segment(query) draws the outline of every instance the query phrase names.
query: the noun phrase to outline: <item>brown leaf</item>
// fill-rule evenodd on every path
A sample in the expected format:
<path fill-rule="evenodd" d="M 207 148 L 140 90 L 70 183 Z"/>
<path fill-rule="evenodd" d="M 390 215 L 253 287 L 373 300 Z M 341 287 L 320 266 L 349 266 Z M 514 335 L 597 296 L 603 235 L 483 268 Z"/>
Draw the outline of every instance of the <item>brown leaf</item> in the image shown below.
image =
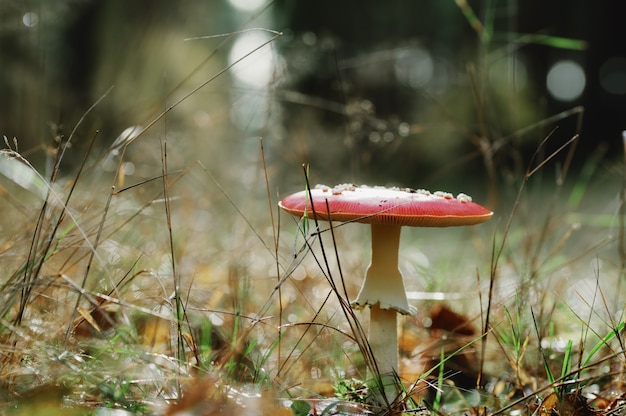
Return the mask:
<path fill-rule="evenodd" d="M 465 316 L 453 311 L 450 308 L 443 304 L 436 304 L 431 308 L 430 315 L 432 323 L 430 329 L 449 331 L 459 335 L 472 336 L 476 334 L 476 330 L 470 321 Z"/>
<path fill-rule="evenodd" d="M 561 403 L 561 409 L 560 416 L 593 416 L 598 413 L 590 407 L 588 403 L 586 398 L 582 395 L 580 391 L 577 391 L 572 393 L 566 394 Z"/>
<path fill-rule="evenodd" d="M 78 308 L 77 311 L 82 316 L 74 320 L 73 333 L 76 335 L 85 337 L 100 334 L 104 331 L 111 329 L 116 323 L 116 316 L 120 306 L 110 303 L 104 302 L 90 310 L 82 308 Z"/>
<path fill-rule="evenodd" d="M 90 311 L 87 310 L 81 307 L 77 307 L 77 311 L 98 333 L 102 332 L 100 328 L 97 323 L 91 315 Z"/>
<path fill-rule="evenodd" d="M 553 416 L 551 415 L 558 416 L 559 414 L 559 401 L 558 396 L 554 393 L 550 393 L 539 405 L 536 413 L 539 416 Z"/>
<path fill-rule="evenodd" d="M 589 406 L 586 400 L 579 391 L 567 394 L 561 398 L 555 393 L 550 394 L 535 408 L 534 412 L 539 416 L 594 416 L 599 413 L 595 411 Z"/>

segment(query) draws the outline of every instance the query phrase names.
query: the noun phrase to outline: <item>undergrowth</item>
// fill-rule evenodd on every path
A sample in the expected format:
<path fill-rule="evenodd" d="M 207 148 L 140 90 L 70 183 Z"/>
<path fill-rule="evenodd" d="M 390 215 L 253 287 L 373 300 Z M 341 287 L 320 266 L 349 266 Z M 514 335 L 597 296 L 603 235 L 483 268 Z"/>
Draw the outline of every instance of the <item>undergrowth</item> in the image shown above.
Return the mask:
<path fill-rule="evenodd" d="M 200 161 L 181 162 L 180 147 L 169 139 L 167 115 L 231 67 L 227 67 L 185 93 L 140 129 L 131 131 L 102 155 L 93 149 L 97 132 L 72 175 L 63 175 L 60 168 L 75 132 L 54 144 L 49 176 L 41 175 L 19 151 L 19 139 L 6 138 L 1 162 L 20 177 L 3 176 L 0 295 L 0 400 L 4 414 L 232 414 L 236 415 L 407 414 L 622 414 L 626 405 L 623 382 L 625 353 L 623 341 L 624 203 L 623 166 L 606 166 L 599 155 L 591 155 L 578 177 L 569 179 L 568 167 L 579 138 L 576 131 L 564 139 L 558 129 L 546 135 L 533 157 L 520 168 L 502 166 L 497 152 L 518 155 L 512 139 L 571 117 L 583 118 L 580 107 L 544 120 L 506 137 L 492 137 L 483 124 L 481 134 L 468 137 L 482 159 L 497 212 L 489 226 L 414 239 L 415 234 L 402 240 L 408 260 L 401 265 L 412 279 L 422 278 L 428 290 L 412 290 L 414 303 L 420 298 L 418 315 L 402 319 L 397 397 L 382 401 L 377 376 L 366 376 L 376 366 L 366 339 L 367 315 L 349 307 L 367 262 L 365 235 L 352 224 L 332 224 L 282 216 L 275 205 L 283 189 L 276 193 L 262 140 L 258 141 L 257 163 L 248 193 L 225 187 L 220 173 Z M 142 177 L 125 174 L 126 152 L 143 141 L 152 151 L 152 171 Z M 458 3 L 482 38 L 486 30 L 462 1 Z M 302 189 L 309 187 L 309 176 L 318 176 L 313 165 L 301 174 Z M 564 143 L 546 154 L 544 147 L 557 137 Z M 117 168 L 111 173 L 102 167 L 113 160 Z M 548 167 L 557 171 L 555 180 L 545 173 Z M 159 140 L 147 136 L 160 128 Z M 485 101 L 476 89 L 476 102 Z"/>

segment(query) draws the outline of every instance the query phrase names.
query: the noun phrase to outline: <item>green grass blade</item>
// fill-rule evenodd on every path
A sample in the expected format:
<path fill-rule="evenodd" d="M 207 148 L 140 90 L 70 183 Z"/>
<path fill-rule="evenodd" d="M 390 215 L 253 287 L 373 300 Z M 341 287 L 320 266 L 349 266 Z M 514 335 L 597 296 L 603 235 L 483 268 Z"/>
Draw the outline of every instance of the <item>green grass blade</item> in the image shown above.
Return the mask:
<path fill-rule="evenodd" d="M 454 0 L 468 23 L 477 34 L 482 42 L 488 43 L 489 39 L 489 33 L 487 33 L 483 24 L 466 0 Z"/>
<path fill-rule="evenodd" d="M 444 350 L 442 347 L 440 355 L 440 361 L 441 365 L 439 367 L 439 372 L 437 381 L 437 385 L 436 394 L 433 404 L 433 408 L 436 412 L 440 408 L 441 402 L 441 397 L 443 392 L 444 370 L 445 366 L 443 365 L 445 358 Z"/>
<path fill-rule="evenodd" d="M 582 51 L 588 49 L 588 42 L 584 40 L 541 34 L 533 33 L 529 34 L 507 33 L 503 36 L 499 36 L 499 40 L 503 40 L 507 42 L 514 42 L 520 44 L 532 44 L 548 46 L 556 49 L 560 49 Z"/>
<path fill-rule="evenodd" d="M 570 374 L 571 364 L 572 348 L 573 344 L 572 339 L 568 340 L 563 359 L 563 362 L 561 372 L 561 379 L 564 379 L 569 372 Z"/>
<path fill-rule="evenodd" d="M 610 332 L 601 339 L 592 349 L 585 360 L 582 362 L 582 366 L 585 367 L 589 364 L 591 360 L 594 356 L 602 347 L 607 345 L 610 340 L 617 336 L 617 334 L 623 330 L 625 326 L 625 322 L 621 321 L 617 326 L 617 327 Z"/>

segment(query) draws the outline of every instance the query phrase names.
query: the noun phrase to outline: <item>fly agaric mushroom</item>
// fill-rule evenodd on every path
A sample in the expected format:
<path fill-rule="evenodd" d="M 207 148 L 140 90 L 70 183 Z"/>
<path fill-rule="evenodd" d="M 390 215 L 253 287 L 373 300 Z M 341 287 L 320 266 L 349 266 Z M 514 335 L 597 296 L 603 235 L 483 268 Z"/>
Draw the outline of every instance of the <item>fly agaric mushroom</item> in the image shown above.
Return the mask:
<path fill-rule="evenodd" d="M 279 202 L 279 207 L 299 218 L 305 215 L 312 219 L 314 211 L 318 220 L 349 221 L 371 224 L 372 256 L 362 286 L 356 300 L 352 302 L 352 306 L 358 308 L 370 305 L 370 326 L 368 338 L 378 370 L 381 374 L 398 373 L 398 345 L 396 313 L 414 314 L 415 310 L 408 303 L 402 276 L 398 268 L 398 255 L 401 226 L 426 227 L 446 227 L 478 224 L 488 220 L 494 215 L 491 211 L 473 202 L 470 196 L 459 194 L 456 198 L 450 193 L 408 189 L 358 186 L 345 184 L 332 188 L 320 185 L 309 191 L 303 191 L 290 195 Z"/>

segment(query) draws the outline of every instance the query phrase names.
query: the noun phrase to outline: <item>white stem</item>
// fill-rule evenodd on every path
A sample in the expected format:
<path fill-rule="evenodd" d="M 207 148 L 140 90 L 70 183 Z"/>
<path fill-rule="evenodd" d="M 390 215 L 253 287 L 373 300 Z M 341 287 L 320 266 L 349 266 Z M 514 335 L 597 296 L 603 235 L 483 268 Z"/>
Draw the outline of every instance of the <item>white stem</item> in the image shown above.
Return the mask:
<path fill-rule="evenodd" d="M 372 256 L 360 291 L 352 306 L 358 307 L 378 305 L 383 309 L 392 309 L 403 314 L 415 314 L 414 310 L 409 306 L 402 276 L 398 268 L 398 256 L 401 226 L 373 224 L 371 226 Z"/>
<path fill-rule="evenodd" d="M 398 347 L 397 312 L 391 309 L 382 309 L 377 305 L 372 305 L 370 309 L 369 343 L 383 384 L 383 391 L 388 401 L 392 401 L 397 393 L 394 374 L 398 374 L 398 360 L 399 362 Z"/>
<path fill-rule="evenodd" d="M 398 370 L 398 350 L 396 312 L 407 313 L 409 309 L 402 277 L 398 269 L 398 256 L 401 226 L 372 224 L 371 229 L 371 241 L 372 247 L 371 262 L 368 268 L 360 291 L 355 304 L 359 306 L 370 305 L 370 327 L 368 339 L 379 371 L 381 375 L 388 375 Z"/>
<path fill-rule="evenodd" d="M 398 373 L 398 346 L 397 313 L 408 314 L 416 312 L 409 306 L 402 276 L 398 268 L 398 257 L 401 226 L 372 224 L 372 253 L 371 262 L 367 270 L 359 295 L 353 305 L 357 307 L 370 306 L 370 324 L 368 340 L 383 384 L 383 393 L 388 401 L 392 401 L 397 392 L 394 375 Z"/>

